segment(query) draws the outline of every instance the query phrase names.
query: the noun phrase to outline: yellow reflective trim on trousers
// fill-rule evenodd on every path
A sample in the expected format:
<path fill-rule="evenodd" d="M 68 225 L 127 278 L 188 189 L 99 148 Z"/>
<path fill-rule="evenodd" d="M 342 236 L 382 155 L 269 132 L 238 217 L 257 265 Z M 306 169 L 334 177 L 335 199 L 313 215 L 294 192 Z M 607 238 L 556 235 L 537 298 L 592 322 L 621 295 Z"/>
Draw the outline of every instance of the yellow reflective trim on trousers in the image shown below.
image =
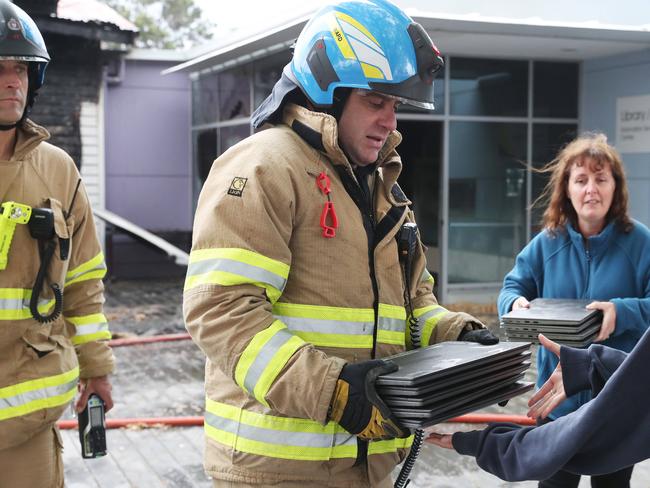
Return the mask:
<path fill-rule="evenodd" d="M 269 327 L 257 333 L 252 339 L 242 353 L 235 369 L 235 380 L 239 386 L 252 395 L 261 403 L 268 406 L 265 396 L 282 369 L 297 350 L 306 344 L 304 340 L 292 334 L 281 321 L 275 320 Z"/>
<path fill-rule="evenodd" d="M 420 308 L 414 310 L 414 316 L 420 320 L 421 336 L 421 345 L 424 346 L 428 345 L 433 332 L 439 321 L 448 311 L 443 307 L 439 305 L 433 305 Z M 424 318 L 424 323 L 421 322 Z"/>
<path fill-rule="evenodd" d="M 310 419 L 288 418 L 248 411 L 206 398 L 205 432 L 207 437 L 236 450 L 257 455 L 283 459 L 324 461 L 334 458 L 356 458 L 357 452 L 356 438 L 334 422 L 328 422 L 325 426 Z"/>
<path fill-rule="evenodd" d="M 200 261 L 211 259 L 229 259 L 241 262 L 264 269 L 270 272 L 281 276 L 286 279 L 288 277 L 290 266 L 280 261 L 272 259 L 255 252 L 243 249 L 235 248 L 217 248 L 213 249 L 200 249 L 191 251 L 190 258 L 190 264 Z"/>
<path fill-rule="evenodd" d="M 31 319 L 32 315 L 29 307 L 29 303 L 32 295 L 32 289 L 12 288 L 0 288 L 0 321 L 19 320 Z M 48 300 L 40 299 L 37 308 L 42 315 L 46 313 L 54 306 L 54 299 Z"/>

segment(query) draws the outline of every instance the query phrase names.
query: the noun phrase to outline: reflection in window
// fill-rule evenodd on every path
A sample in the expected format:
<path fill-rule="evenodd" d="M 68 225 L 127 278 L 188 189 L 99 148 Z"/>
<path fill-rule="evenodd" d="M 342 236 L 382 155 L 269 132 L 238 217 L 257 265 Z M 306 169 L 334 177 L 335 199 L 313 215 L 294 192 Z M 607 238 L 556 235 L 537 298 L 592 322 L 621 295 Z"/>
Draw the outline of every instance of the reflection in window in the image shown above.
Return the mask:
<path fill-rule="evenodd" d="M 527 116 L 528 87 L 528 61 L 459 58 L 453 57 L 450 62 L 450 72 L 451 114 L 456 115 L 493 116 Z"/>
<path fill-rule="evenodd" d="M 398 126 L 404 138 L 398 149 L 403 162 L 403 168 L 399 179 L 399 183 L 407 197 L 413 202 L 412 207 L 415 213 L 422 240 L 426 246 L 439 247 L 438 234 L 440 191 L 440 171 L 442 156 L 442 122 L 429 122 L 399 121 Z M 432 266 L 437 266 L 437 263 L 428 263 Z"/>
<path fill-rule="evenodd" d="M 194 125 L 209 124 L 217 121 L 218 113 L 218 79 L 216 74 L 206 74 L 193 81 L 192 86 L 192 121 Z"/>
<path fill-rule="evenodd" d="M 578 118 L 578 76 L 579 68 L 577 63 L 555 62 L 535 62 L 533 67 L 534 71 L 534 94 L 533 98 L 534 104 L 534 117 L 562 118 Z"/>
<path fill-rule="evenodd" d="M 448 275 L 450 283 L 500 282 L 512 266 L 514 257 L 524 245 L 526 237 L 525 226 L 526 184 L 526 124 L 502 123 L 452 122 L 450 126 L 449 209 Z"/>
<path fill-rule="evenodd" d="M 574 124 L 533 124 L 533 168 L 541 168 L 555 158 L 562 147 L 575 138 L 577 133 L 577 126 Z M 531 209 L 531 236 L 537 234 L 541 229 L 541 222 L 544 211 L 546 207 L 546 202 L 540 202 Z M 532 172 L 532 196 L 531 203 L 535 201 L 542 193 L 550 175 Z"/>
<path fill-rule="evenodd" d="M 219 120 L 223 121 L 243 117 L 248 117 L 251 115 L 250 102 L 250 82 L 249 65 L 222 72 L 219 75 Z"/>
<path fill-rule="evenodd" d="M 213 162 L 217 155 L 217 129 L 209 129 L 211 130 L 197 131 L 194 132 L 193 145 L 195 176 L 196 189 L 200 189 L 207 178 Z M 198 192 L 196 191 L 194 193 L 198 199 Z"/>

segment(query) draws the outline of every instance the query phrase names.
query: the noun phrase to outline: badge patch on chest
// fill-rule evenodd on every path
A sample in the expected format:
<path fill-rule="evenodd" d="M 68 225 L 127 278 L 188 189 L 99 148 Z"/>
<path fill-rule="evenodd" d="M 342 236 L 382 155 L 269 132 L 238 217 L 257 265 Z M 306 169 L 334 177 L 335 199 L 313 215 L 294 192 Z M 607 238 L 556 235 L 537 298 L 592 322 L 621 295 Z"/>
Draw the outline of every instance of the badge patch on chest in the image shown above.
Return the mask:
<path fill-rule="evenodd" d="M 247 182 L 247 178 L 239 177 L 235 177 L 232 181 L 227 193 L 233 196 L 241 197 L 244 189 Z"/>

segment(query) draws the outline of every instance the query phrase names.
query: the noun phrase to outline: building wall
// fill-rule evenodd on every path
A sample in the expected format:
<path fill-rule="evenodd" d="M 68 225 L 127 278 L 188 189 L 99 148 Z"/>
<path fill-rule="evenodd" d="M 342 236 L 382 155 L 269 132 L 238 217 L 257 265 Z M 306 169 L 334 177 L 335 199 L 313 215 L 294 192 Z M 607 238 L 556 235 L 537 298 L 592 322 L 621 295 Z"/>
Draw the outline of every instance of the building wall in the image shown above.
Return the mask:
<path fill-rule="evenodd" d="M 609 141 L 616 145 L 617 99 L 623 97 L 650 95 L 650 50 L 630 54 L 585 61 L 582 67 L 580 126 L 581 131 L 601 131 L 607 134 Z M 650 226 L 650 153 L 622 153 L 628 180 L 630 199 L 630 209 L 632 217 Z"/>
<path fill-rule="evenodd" d="M 105 116 L 106 178 L 106 205 L 107 209 L 187 250 L 189 246 L 192 223 L 192 204 L 190 176 L 190 83 L 186 74 L 161 75 L 162 70 L 171 66 L 174 62 L 131 60 L 127 59 L 119 81 L 109 83 L 106 91 Z M 163 254 L 116 232 L 109 235 L 109 267 L 111 276 L 125 278 L 176 276 L 184 274 L 185 269 L 175 265 Z"/>
<path fill-rule="evenodd" d="M 98 43 L 83 40 L 77 37 L 67 37 L 49 34 L 44 38 L 51 58 L 46 72 L 45 83 L 41 89 L 30 117 L 35 122 L 46 127 L 51 134 L 51 142 L 68 152 L 79 167 L 82 161 L 82 144 L 80 130 L 80 120 L 83 103 L 87 102 L 97 104 L 99 99 L 99 89 L 102 77 L 101 57 Z"/>

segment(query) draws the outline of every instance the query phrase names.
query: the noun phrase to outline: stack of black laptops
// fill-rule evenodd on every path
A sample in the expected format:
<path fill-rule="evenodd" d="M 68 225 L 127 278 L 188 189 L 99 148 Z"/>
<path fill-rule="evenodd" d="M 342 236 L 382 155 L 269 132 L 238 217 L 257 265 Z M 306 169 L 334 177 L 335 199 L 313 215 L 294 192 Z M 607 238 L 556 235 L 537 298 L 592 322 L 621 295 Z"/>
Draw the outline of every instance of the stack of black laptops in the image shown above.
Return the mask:
<path fill-rule="evenodd" d="M 583 347 L 591 344 L 598 334 L 602 323 L 602 312 L 598 310 L 589 310 L 584 307 L 594 300 L 560 299 L 543 299 L 539 298 L 530 302 L 530 308 L 514 310 L 502 316 L 501 324 L 504 329 L 508 340 L 520 341 L 524 340 L 539 343 L 537 337 L 541 333 L 550 339 L 561 344 L 574 347 Z"/>
<path fill-rule="evenodd" d="M 530 365 L 530 343 L 506 342 L 489 346 L 466 342 L 445 342 L 386 358 L 399 366 L 398 371 L 377 377 L 376 391 L 404 427 L 415 429 L 427 427 L 484 407 L 505 401 L 531 389 L 534 384 L 522 381 L 526 370 Z"/>

